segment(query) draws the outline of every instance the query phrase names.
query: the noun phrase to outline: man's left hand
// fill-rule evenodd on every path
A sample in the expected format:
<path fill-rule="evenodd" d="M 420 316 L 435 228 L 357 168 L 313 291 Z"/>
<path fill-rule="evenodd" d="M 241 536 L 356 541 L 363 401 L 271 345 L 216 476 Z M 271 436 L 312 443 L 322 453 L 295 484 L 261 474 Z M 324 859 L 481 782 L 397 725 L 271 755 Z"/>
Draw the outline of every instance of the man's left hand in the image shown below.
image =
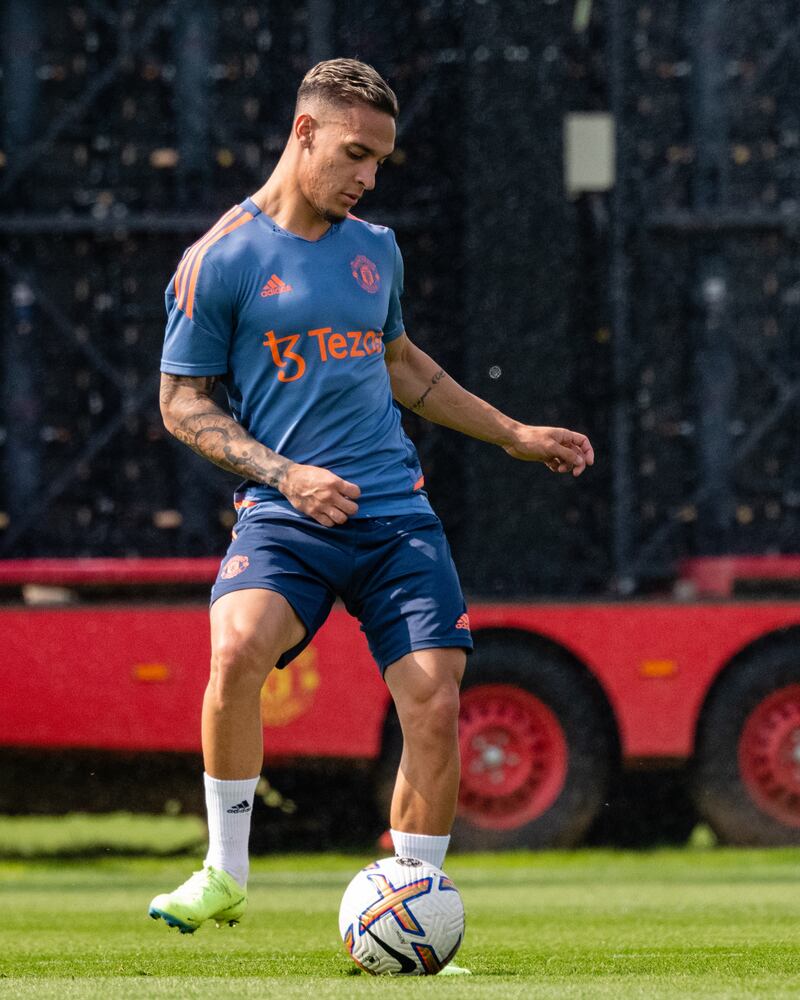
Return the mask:
<path fill-rule="evenodd" d="M 544 463 L 552 472 L 567 473 L 577 476 L 594 463 L 594 451 L 586 435 L 563 428 L 543 427 L 520 425 L 515 431 L 510 442 L 502 446 L 511 457 L 525 461 L 538 461 Z"/>

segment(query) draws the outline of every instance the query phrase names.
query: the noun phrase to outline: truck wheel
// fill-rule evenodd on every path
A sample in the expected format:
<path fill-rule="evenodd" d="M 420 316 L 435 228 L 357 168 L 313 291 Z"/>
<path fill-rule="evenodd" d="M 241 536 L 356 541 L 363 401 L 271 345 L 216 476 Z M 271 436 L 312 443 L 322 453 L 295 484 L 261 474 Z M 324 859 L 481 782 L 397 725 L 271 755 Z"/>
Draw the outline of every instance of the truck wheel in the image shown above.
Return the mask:
<path fill-rule="evenodd" d="M 800 845 L 800 640 L 794 636 L 794 646 L 784 643 L 752 653 L 732 668 L 711 694 L 698 734 L 692 787 L 698 809 L 723 843 L 739 845 Z"/>
<path fill-rule="evenodd" d="M 466 851 L 572 846 L 579 843 L 603 804 L 613 752 L 609 729 L 599 705 L 599 692 L 564 651 L 523 637 L 476 636 L 476 650 L 469 659 L 462 690 L 459 732 L 462 772 L 457 815 L 452 834 L 453 848 Z M 384 734 L 384 751 L 378 774 L 379 801 L 388 807 L 403 738 L 395 715 L 390 715 Z"/>

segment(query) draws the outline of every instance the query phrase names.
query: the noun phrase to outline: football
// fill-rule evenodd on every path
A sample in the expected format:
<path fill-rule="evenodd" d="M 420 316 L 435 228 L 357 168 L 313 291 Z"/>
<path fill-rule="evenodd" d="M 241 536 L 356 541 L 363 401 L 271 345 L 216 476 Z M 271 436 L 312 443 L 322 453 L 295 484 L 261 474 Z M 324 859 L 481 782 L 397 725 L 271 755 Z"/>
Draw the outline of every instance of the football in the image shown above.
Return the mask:
<path fill-rule="evenodd" d="M 373 862 L 356 874 L 344 892 L 339 913 L 339 929 L 345 947 L 353 961 L 365 971 L 374 975 L 435 975 L 453 959 L 463 940 L 465 923 L 463 904 L 458 890 L 450 878 L 439 868 L 417 859 L 392 857 Z"/>

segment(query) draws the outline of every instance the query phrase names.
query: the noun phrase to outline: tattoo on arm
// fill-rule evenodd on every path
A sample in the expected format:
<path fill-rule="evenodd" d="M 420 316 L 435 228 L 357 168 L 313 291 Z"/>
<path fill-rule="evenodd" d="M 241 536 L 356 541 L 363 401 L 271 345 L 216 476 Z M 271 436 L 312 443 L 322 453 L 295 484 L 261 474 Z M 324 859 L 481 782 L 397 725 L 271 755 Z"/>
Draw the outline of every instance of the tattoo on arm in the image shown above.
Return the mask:
<path fill-rule="evenodd" d="M 441 380 L 446 374 L 442 368 L 431 378 L 431 384 L 419 398 L 410 408 L 414 411 L 420 411 L 424 409 L 425 399 L 432 390 Z"/>
<path fill-rule="evenodd" d="M 233 418 L 214 403 L 211 396 L 218 380 L 214 377 L 196 378 L 163 374 L 160 394 L 160 402 L 168 429 L 179 440 L 198 454 L 227 471 L 277 488 L 287 470 L 293 463 L 255 440 Z"/>
<path fill-rule="evenodd" d="M 168 407 L 177 394 L 181 387 L 188 387 L 199 394 L 210 397 L 213 393 L 218 381 L 218 376 L 191 377 L 179 376 L 162 373 L 159 399 L 162 407 Z"/>

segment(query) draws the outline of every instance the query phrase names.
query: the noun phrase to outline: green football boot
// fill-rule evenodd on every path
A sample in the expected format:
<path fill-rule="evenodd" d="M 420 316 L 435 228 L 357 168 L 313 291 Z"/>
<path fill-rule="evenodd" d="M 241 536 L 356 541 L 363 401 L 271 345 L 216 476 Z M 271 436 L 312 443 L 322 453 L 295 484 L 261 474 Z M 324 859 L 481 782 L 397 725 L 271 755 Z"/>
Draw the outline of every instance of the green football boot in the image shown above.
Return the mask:
<path fill-rule="evenodd" d="M 247 893 L 225 870 L 205 865 L 201 871 L 194 872 L 190 878 L 173 892 L 157 895 L 150 904 L 149 915 L 154 919 L 162 919 L 171 927 L 177 927 L 182 934 L 192 933 L 206 920 L 213 919 L 218 927 L 224 924 L 234 926 L 242 919 L 247 903 Z"/>

